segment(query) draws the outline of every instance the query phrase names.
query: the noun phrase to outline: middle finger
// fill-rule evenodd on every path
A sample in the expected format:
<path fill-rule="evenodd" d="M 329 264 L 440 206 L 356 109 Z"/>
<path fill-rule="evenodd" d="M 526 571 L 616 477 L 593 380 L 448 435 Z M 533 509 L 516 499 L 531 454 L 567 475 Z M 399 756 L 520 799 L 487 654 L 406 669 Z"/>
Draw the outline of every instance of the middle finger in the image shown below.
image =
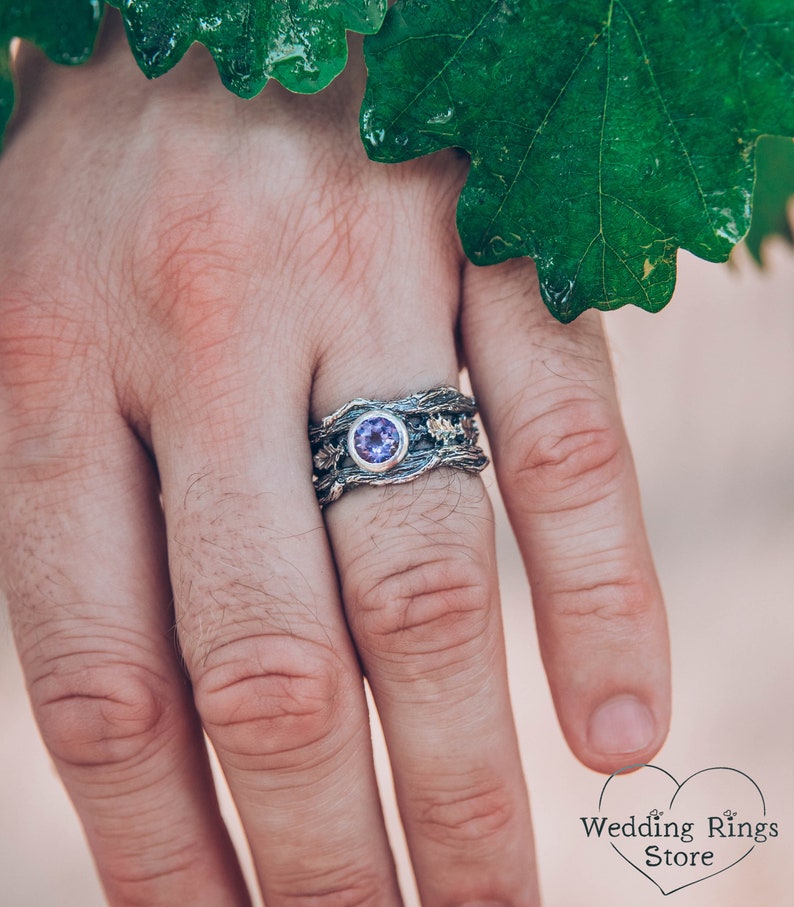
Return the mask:
<path fill-rule="evenodd" d="M 243 823 L 268 906 L 289 903 L 399 905 L 400 899 L 379 805 L 372 760 L 363 682 L 342 616 L 327 540 L 307 476 L 306 399 L 305 380 L 282 369 L 269 375 L 217 376 L 212 383 L 180 380 L 181 395 L 156 411 L 152 423 L 153 443 L 162 478 L 176 616 L 182 652 L 192 680 L 197 707 L 223 767 Z M 237 363 L 246 355 L 227 357 Z"/>

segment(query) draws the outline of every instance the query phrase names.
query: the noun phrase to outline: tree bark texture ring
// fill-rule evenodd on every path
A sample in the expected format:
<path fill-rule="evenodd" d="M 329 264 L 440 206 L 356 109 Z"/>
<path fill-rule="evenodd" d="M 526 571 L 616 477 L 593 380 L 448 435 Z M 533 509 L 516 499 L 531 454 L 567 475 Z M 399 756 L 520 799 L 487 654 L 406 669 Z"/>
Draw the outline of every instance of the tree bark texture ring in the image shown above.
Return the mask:
<path fill-rule="evenodd" d="M 439 466 L 447 466 L 473 473 L 481 472 L 488 464 L 488 458 L 478 444 L 479 432 L 475 419 L 477 410 L 475 400 L 451 386 L 442 386 L 390 401 L 357 398 L 347 403 L 319 422 L 309 425 L 309 437 L 314 466 L 313 480 L 320 505 L 324 506 L 338 499 L 344 491 L 355 486 L 405 483 Z"/>

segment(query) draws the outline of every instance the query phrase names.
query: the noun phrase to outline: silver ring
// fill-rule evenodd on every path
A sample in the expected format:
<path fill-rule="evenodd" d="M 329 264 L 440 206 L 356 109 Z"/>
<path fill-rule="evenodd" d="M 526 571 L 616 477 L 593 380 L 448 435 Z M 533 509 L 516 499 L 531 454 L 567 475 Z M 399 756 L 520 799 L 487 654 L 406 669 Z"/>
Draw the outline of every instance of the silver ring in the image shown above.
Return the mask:
<path fill-rule="evenodd" d="M 447 466 L 475 473 L 482 471 L 488 464 L 488 458 L 478 444 L 479 432 L 474 418 L 477 410 L 475 400 L 451 386 L 443 386 L 391 401 L 360 399 L 352 400 L 318 423 L 309 425 L 309 437 L 314 466 L 313 480 L 320 505 L 324 506 L 338 499 L 345 490 L 360 485 L 396 484 L 408 482 L 436 467 Z"/>

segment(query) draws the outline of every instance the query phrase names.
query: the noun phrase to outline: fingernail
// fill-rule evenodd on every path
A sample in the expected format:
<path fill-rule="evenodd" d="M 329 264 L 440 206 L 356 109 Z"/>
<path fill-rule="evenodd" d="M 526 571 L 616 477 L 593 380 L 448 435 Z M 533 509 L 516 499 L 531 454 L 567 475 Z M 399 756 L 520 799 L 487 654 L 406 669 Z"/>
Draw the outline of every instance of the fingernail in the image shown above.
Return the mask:
<path fill-rule="evenodd" d="M 646 749 L 653 742 L 656 733 L 655 722 L 651 712 L 643 703 L 633 696 L 624 695 L 610 699 L 595 710 L 591 716 L 588 728 L 588 741 L 593 749 L 608 755 L 629 754 Z"/>

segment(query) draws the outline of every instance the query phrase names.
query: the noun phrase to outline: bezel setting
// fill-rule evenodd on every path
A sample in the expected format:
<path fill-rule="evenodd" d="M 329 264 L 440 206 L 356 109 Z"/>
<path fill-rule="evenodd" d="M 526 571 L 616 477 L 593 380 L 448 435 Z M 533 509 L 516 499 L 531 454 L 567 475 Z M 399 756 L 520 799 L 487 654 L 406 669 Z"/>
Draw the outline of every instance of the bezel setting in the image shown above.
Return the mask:
<path fill-rule="evenodd" d="M 401 418 L 392 412 L 381 409 L 373 409 L 362 414 L 351 424 L 347 437 L 348 454 L 358 467 L 368 472 L 377 474 L 386 473 L 402 462 L 408 452 L 409 438 L 407 426 Z M 360 454 L 356 447 L 356 438 L 359 430 L 366 422 L 381 418 L 396 428 L 397 436 L 397 446 L 393 454 L 383 461 L 373 462 L 366 459 Z"/>

